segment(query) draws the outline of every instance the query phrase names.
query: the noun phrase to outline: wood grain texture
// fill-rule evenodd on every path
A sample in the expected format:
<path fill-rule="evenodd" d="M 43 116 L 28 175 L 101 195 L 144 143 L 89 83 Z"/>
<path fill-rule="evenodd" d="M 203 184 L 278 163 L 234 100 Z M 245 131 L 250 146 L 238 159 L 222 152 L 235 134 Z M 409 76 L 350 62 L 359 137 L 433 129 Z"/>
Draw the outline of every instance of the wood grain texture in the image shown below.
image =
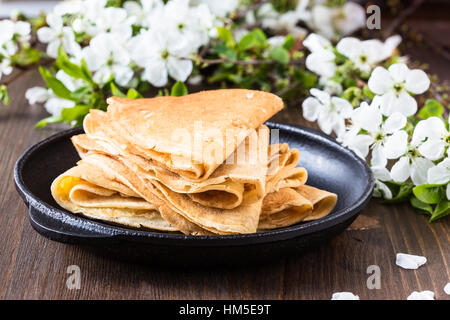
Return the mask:
<path fill-rule="evenodd" d="M 232 269 L 171 270 L 127 263 L 98 256 L 79 246 L 63 244 L 45 239 L 34 231 L 28 221 L 27 209 L 14 188 L 13 179 L 13 165 L 20 154 L 28 147 L 58 130 L 54 127 L 42 130 L 34 130 L 33 125 L 46 114 L 40 106 L 29 106 L 24 96 L 25 88 L 42 84 L 37 71 L 28 71 L 10 86 L 12 104 L 6 109 L 0 109 L 0 292 L 0 299 L 329 299 L 334 291 L 350 291 L 365 299 L 405 299 L 414 290 L 433 290 L 437 299 L 449 299 L 442 289 L 450 279 L 450 218 L 429 224 L 424 216 L 418 215 L 408 205 L 386 206 L 374 199 L 349 229 L 322 247 L 266 265 Z M 428 258 L 427 264 L 417 270 L 405 270 L 395 266 L 395 255 L 399 252 L 423 255 Z M 68 265 L 78 265 L 81 270 L 81 290 L 69 290 L 66 286 Z M 369 265 L 378 265 L 381 270 L 381 289 L 369 290 L 366 285 L 368 276 L 366 272 Z M 272 120 L 279 122 L 307 124 L 301 119 L 299 107 L 284 110 Z M 432 69 L 448 80 L 449 63 L 432 58 L 428 52 L 428 59 L 433 61 Z"/>

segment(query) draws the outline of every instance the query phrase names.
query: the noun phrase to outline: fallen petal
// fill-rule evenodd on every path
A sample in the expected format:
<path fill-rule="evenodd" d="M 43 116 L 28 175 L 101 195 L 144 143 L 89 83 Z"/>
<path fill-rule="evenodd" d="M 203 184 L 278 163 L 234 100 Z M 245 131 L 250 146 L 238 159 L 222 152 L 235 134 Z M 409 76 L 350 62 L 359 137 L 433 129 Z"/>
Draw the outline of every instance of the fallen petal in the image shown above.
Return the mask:
<path fill-rule="evenodd" d="M 421 266 L 427 262 L 427 260 L 425 257 L 421 256 L 406 254 L 402 253 L 398 253 L 396 257 L 396 264 L 401 267 L 405 269 L 417 269 Z"/>
<path fill-rule="evenodd" d="M 410 294 L 407 299 L 408 300 L 435 300 L 434 297 L 434 292 L 427 290 L 425 291 L 420 291 L 422 292 L 415 291 Z"/>
<path fill-rule="evenodd" d="M 450 295 L 450 281 L 449 284 L 448 282 L 444 288 L 444 292 L 448 295 Z"/>
<path fill-rule="evenodd" d="M 333 293 L 331 300 L 360 300 L 359 297 L 359 296 L 352 294 L 354 293 L 348 292 L 335 292 L 337 293 Z"/>

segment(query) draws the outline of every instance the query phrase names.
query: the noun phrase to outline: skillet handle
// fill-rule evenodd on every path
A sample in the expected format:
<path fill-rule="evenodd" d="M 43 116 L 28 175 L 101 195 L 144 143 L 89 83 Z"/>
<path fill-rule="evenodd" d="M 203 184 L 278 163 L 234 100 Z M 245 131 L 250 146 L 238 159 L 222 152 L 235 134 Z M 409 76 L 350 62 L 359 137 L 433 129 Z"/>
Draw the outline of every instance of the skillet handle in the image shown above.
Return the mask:
<path fill-rule="evenodd" d="M 114 237 L 115 235 L 109 228 L 98 223 L 71 214 L 67 214 L 57 210 L 52 210 L 47 207 L 39 205 L 35 206 L 30 202 L 29 209 L 29 216 L 30 222 L 34 229 L 44 236 L 57 241 L 68 243 L 103 244 L 107 243 L 109 244 L 118 242 L 118 239 Z"/>

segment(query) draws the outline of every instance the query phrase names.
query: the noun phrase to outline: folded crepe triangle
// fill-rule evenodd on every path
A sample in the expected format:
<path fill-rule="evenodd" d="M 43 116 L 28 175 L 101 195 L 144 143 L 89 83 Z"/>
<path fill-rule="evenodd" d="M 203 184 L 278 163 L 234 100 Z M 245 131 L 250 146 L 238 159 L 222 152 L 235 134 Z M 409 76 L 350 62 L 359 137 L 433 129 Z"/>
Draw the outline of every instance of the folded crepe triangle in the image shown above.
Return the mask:
<path fill-rule="evenodd" d="M 239 89 L 205 91 L 180 97 L 159 97 L 147 99 L 129 99 L 112 97 L 107 100 L 109 105 L 107 112 L 116 133 L 127 142 L 126 146 L 130 152 L 155 161 L 158 165 L 178 174 L 183 177 L 195 181 L 201 181 L 207 179 L 236 149 L 241 144 L 251 131 L 257 128 L 276 113 L 282 109 L 283 103 L 279 97 L 270 93 L 259 91 Z"/>

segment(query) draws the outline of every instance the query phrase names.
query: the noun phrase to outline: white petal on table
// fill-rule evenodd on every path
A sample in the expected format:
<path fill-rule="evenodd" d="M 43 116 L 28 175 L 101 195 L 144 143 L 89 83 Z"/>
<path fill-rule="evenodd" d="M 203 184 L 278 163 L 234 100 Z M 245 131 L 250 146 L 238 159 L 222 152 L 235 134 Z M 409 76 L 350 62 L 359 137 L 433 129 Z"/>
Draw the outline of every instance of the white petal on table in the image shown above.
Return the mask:
<path fill-rule="evenodd" d="M 446 284 L 444 288 L 444 292 L 448 295 L 450 295 L 450 282 Z"/>
<path fill-rule="evenodd" d="M 348 292 L 335 292 L 337 293 L 333 293 L 331 300 L 360 300 L 359 297 L 359 296 L 352 294 L 354 293 Z"/>
<path fill-rule="evenodd" d="M 435 300 L 434 297 L 434 292 L 427 290 L 425 291 L 420 291 L 422 292 L 415 291 L 410 294 L 407 299 L 408 300 Z"/>
<path fill-rule="evenodd" d="M 398 253 L 396 257 L 396 264 L 401 267 L 405 269 L 416 269 L 418 268 L 427 262 L 427 260 L 425 257 L 421 256 L 406 254 L 402 253 Z"/>

